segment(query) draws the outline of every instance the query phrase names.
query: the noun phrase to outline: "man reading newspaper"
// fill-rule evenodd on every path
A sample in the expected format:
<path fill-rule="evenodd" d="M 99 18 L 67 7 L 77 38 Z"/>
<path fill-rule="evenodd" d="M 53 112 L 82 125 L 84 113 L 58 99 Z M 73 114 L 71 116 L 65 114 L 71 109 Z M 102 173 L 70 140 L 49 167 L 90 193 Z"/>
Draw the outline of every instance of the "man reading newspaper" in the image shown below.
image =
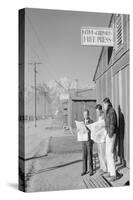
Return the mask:
<path fill-rule="evenodd" d="M 89 158 L 89 173 L 91 177 L 93 174 L 93 153 L 92 149 L 93 147 L 93 143 L 90 136 L 90 131 L 87 127 L 87 125 L 91 124 L 92 122 L 92 121 L 89 116 L 89 110 L 87 109 L 85 110 L 84 109 L 83 115 L 84 117 L 84 121 L 82 122 L 75 121 L 77 128 L 77 137 L 78 141 L 81 141 L 82 142 L 83 158 L 83 167 L 81 175 L 82 176 L 86 174 L 88 169 L 86 168 L 88 167 L 87 165 L 87 161 Z"/>

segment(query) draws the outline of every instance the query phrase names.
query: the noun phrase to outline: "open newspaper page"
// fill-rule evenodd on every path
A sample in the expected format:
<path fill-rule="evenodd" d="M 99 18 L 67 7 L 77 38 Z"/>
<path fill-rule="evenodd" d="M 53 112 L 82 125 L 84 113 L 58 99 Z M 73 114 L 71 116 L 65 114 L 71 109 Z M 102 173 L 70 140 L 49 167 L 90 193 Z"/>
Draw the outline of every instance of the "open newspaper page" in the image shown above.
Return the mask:
<path fill-rule="evenodd" d="M 98 120 L 98 121 L 88 125 L 86 126 L 90 129 L 91 133 L 91 138 L 94 142 L 99 143 L 105 142 L 106 134 L 105 126 L 105 122 L 104 119 L 100 119 L 102 120 Z"/>
<path fill-rule="evenodd" d="M 84 122 L 82 121 L 75 121 L 77 129 L 77 141 L 88 141 L 88 131 L 86 127 L 85 126 Z"/>

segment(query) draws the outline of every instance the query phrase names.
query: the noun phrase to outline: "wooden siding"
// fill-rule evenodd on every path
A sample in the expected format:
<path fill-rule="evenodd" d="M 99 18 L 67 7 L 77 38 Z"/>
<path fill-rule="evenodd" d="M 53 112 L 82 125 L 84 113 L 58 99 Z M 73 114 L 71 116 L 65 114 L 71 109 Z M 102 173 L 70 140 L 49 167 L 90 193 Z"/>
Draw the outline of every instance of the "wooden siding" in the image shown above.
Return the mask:
<path fill-rule="evenodd" d="M 96 95 L 97 103 L 101 103 L 103 99 L 103 98 L 108 97 L 110 98 L 117 113 L 119 129 L 120 131 L 119 133 L 121 138 L 119 141 L 118 149 L 118 153 L 122 155 L 126 161 L 128 167 L 129 165 L 129 97 L 129 64 L 129 51 L 130 53 L 129 46 L 129 15 L 123 15 L 123 45 L 121 49 L 117 52 L 113 49 L 112 54 L 109 64 L 108 62 L 105 67 L 105 59 L 107 62 L 108 58 L 108 54 L 107 47 L 103 48 L 101 53 L 94 79 L 96 83 Z M 112 19 L 111 26 L 112 27 L 114 27 L 115 20 L 116 16 L 114 14 Z"/>

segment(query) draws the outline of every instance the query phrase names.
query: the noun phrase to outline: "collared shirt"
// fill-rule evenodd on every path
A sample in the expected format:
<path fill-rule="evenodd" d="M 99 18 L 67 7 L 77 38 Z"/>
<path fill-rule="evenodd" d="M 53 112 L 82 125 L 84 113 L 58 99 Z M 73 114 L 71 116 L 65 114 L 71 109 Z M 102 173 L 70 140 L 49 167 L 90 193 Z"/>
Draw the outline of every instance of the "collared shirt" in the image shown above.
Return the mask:
<path fill-rule="evenodd" d="M 85 125 L 92 123 L 93 123 L 93 119 L 92 121 L 90 118 L 84 120 Z"/>
<path fill-rule="evenodd" d="M 86 126 L 89 122 L 89 120 L 85 120 L 85 124 Z"/>

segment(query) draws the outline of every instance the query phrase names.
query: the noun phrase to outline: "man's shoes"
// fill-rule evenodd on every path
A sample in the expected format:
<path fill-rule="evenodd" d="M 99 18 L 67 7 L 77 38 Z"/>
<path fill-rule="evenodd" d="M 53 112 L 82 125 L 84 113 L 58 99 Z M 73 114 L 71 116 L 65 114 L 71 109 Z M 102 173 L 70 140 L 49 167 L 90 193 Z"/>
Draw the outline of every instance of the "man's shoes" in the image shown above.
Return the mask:
<path fill-rule="evenodd" d="M 92 171 L 88 173 L 90 174 L 88 175 L 93 176 L 93 172 Z"/>
<path fill-rule="evenodd" d="M 105 173 L 107 172 L 105 172 L 101 169 L 100 168 L 99 173 L 101 175 Z"/>
<path fill-rule="evenodd" d="M 108 172 L 104 173 L 104 176 L 107 178 L 111 177 L 110 176 L 110 174 L 111 173 Z"/>
<path fill-rule="evenodd" d="M 120 173 L 116 171 L 116 175 L 114 176 L 110 176 L 110 178 L 108 180 L 111 182 L 113 182 L 119 179 L 124 175 L 122 174 L 120 174 Z"/>
<path fill-rule="evenodd" d="M 107 181 L 113 182 L 117 180 L 117 176 L 110 176 L 109 180 Z"/>
<path fill-rule="evenodd" d="M 83 172 L 82 171 L 81 176 L 83 176 L 87 173 L 85 172 Z"/>
<path fill-rule="evenodd" d="M 99 173 L 103 173 L 104 172 L 101 168 L 99 171 Z"/>

